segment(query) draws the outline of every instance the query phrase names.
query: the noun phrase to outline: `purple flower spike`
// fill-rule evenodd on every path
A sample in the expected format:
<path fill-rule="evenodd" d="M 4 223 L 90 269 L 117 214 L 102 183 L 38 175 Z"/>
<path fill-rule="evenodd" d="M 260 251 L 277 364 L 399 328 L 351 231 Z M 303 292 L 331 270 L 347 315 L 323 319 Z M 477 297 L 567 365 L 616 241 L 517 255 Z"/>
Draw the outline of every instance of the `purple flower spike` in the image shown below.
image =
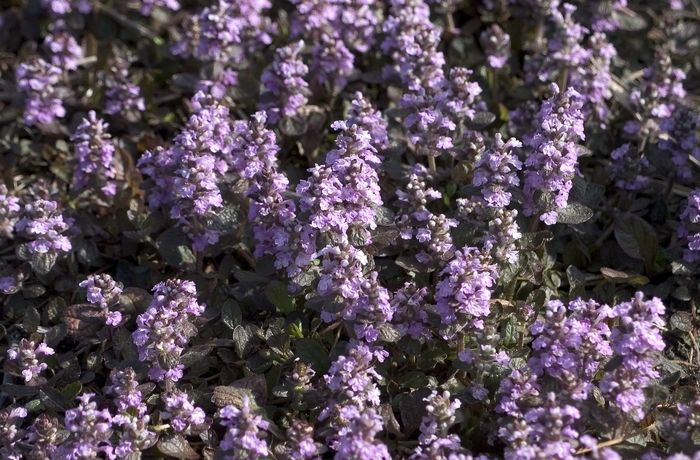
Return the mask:
<path fill-rule="evenodd" d="M 147 410 L 146 405 L 142 400 L 142 393 L 138 389 L 139 383 L 135 371 L 130 367 L 123 371 L 119 370 L 113 370 L 110 377 L 113 385 L 105 387 L 105 391 L 118 396 L 115 399 L 115 403 L 119 412 L 123 413 L 127 411 L 131 408 L 135 409 L 139 417 L 143 417 Z"/>
<path fill-rule="evenodd" d="M 464 247 L 461 251 L 457 251 L 454 258 L 440 273 L 442 280 L 438 283 L 435 297 L 437 305 L 437 312 L 441 315 L 443 325 L 448 325 L 458 321 L 465 324 L 468 318 L 485 316 L 489 314 L 490 310 L 491 289 L 498 277 L 496 266 L 492 265 L 488 253 L 483 254 L 479 249 L 471 247 Z"/>
<path fill-rule="evenodd" d="M 179 380 L 182 376 L 183 365 L 177 363 L 182 352 L 192 336 L 196 335 L 198 329 L 191 322 L 193 316 L 200 316 L 206 306 L 200 305 L 196 299 L 196 287 L 192 281 L 174 280 L 168 280 L 157 285 L 152 289 L 155 293 L 154 298 L 147 310 L 138 316 L 137 321 L 138 328 L 133 334 L 133 339 L 139 351 L 139 360 L 148 361 L 152 366 L 148 376 L 154 381 L 159 381 L 165 378 L 175 381 Z"/>
<path fill-rule="evenodd" d="M 49 124 L 56 118 L 63 118 L 66 114 L 61 99 L 55 95 L 55 87 L 60 81 L 63 73 L 61 69 L 34 55 L 29 60 L 18 65 L 16 71 L 17 89 L 25 95 L 25 104 L 24 121 L 28 126 L 32 126 L 36 123 Z"/>
<path fill-rule="evenodd" d="M 114 160 L 115 147 L 111 140 L 111 136 L 107 131 L 109 125 L 102 120 L 97 118 L 95 111 L 90 111 L 88 115 L 78 127 L 71 139 L 74 143 L 77 162 L 74 174 L 76 179 L 76 190 L 81 190 L 93 184 L 107 195 L 113 195 L 116 189 L 110 180 L 116 178 L 116 166 Z"/>
<path fill-rule="evenodd" d="M 512 149 L 522 147 L 521 143 L 514 138 L 509 139 L 505 144 L 502 140 L 500 133 L 496 133 L 493 147 L 485 152 L 476 164 L 473 182 L 475 186 L 485 185 L 481 190 L 489 207 L 504 207 L 509 206 L 512 194 L 506 189 L 510 186 L 518 186 L 520 182 L 516 172 L 522 168 L 520 160 L 512 153 Z"/>
<path fill-rule="evenodd" d="M 51 61 L 54 66 L 68 70 L 76 70 L 79 60 L 83 58 L 83 53 L 82 49 L 73 36 L 67 30 L 60 30 L 47 36 L 44 41 L 43 46 L 47 49 L 51 56 Z"/>
<path fill-rule="evenodd" d="M 264 441 L 269 424 L 262 416 L 255 414 L 251 406 L 251 402 L 249 396 L 244 396 L 240 408 L 229 404 L 220 410 L 221 424 L 228 428 L 220 445 L 221 449 L 226 452 L 225 459 L 231 459 L 243 458 L 253 460 L 269 456 L 268 444 Z"/>
<path fill-rule="evenodd" d="M 172 427 L 175 431 L 180 432 L 184 431 L 193 426 L 203 425 L 206 421 L 206 417 L 202 408 L 194 406 L 193 402 L 187 393 L 176 390 L 164 397 L 165 405 L 165 409 L 162 414 L 163 420 L 169 420 Z"/>
<path fill-rule="evenodd" d="M 370 144 L 378 151 L 389 147 L 389 141 L 387 131 L 387 123 L 384 119 L 380 111 L 375 109 L 368 98 L 358 91 L 354 96 L 351 107 L 348 112 L 348 118 L 347 125 L 351 126 L 355 123 L 359 128 L 368 132 L 371 139 Z"/>
<path fill-rule="evenodd" d="M 308 84 L 304 79 L 309 70 L 301 57 L 301 52 L 304 46 L 304 42 L 300 41 L 278 49 L 270 66 L 266 68 L 261 77 L 261 82 L 274 101 L 264 103 L 260 105 L 260 109 L 266 111 L 269 123 L 276 124 L 282 117 L 295 115 L 301 111 L 308 101 L 307 97 L 309 93 Z"/>
<path fill-rule="evenodd" d="M 25 205 L 25 209 L 24 216 L 19 220 L 15 226 L 16 230 L 24 234 L 28 239 L 32 240 L 28 246 L 29 252 L 32 254 L 37 253 L 57 255 L 68 252 L 73 248 L 67 237 L 61 234 L 69 229 L 74 219 L 64 218 L 58 209 L 58 203 L 52 201 L 38 200 L 30 204 Z"/>
<path fill-rule="evenodd" d="M 543 102 L 539 117 L 541 124 L 529 144 L 534 150 L 525 161 L 525 180 L 523 190 L 527 197 L 523 212 L 528 216 L 537 214 L 548 226 L 556 223 L 557 209 L 566 207 L 573 177 L 577 172 L 577 161 L 578 153 L 576 142 L 585 138 L 583 130 L 583 118 L 579 94 L 572 88 L 567 89 L 565 93 L 560 92 L 556 84 L 552 84 L 553 97 Z"/>
<path fill-rule="evenodd" d="M 678 238 L 687 238 L 688 242 L 688 247 L 684 249 L 683 258 L 688 262 L 694 262 L 700 259 L 700 189 L 696 189 L 691 192 L 688 197 L 688 202 L 680 217 L 681 221 L 681 225 L 678 230 Z"/>
<path fill-rule="evenodd" d="M 92 7 L 89 0 L 41 0 L 41 5 L 50 10 L 53 14 L 60 15 L 64 15 L 69 13 L 74 9 L 83 14 L 91 13 Z"/>
<path fill-rule="evenodd" d="M 642 293 L 638 291 L 630 302 L 623 302 L 612 308 L 615 315 L 620 318 L 620 325 L 614 328 L 610 336 L 610 341 L 614 354 L 622 357 L 621 363 L 611 372 L 606 372 L 599 384 L 603 394 L 609 396 L 618 408 L 633 420 L 640 421 L 646 416 L 641 408 L 645 399 L 643 390 L 651 380 L 659 377 L 659 373 L 654 369 L 654 365 L 665 345 L 659 329 L 664 326 L 663 315 L 666 309 L 660 299 L 656 298 L 645 301 Z"/>
<path fill-rule="evenodd" d="M 489 28 L 483 31 L 479 37 L 480 44 L 487 56 L 487 61 L 489 66 L 494 69 L 499 69 L 505 66 L 510 54 L 510 36 L 497 24 L 492 24 Z"/>
<path fill-rule="evenodd" d="M 5 238 L 9 239 L 13 238 L 13 233 L 14 227 L 19 219 L 20 209 L 19 198 L 11 196 L 5 184 L 0 183 L 0 238 Z"/>
<path fill-rule="evenodd" d="M 102 452 L 108 459 L 114 459 L 114 449 L 109 440 L 112 433 L 112 417 L 108 409 L 97 410 L 97 403 L 91 400 L 94 394 L 89 393 L 78 397 L 79 403 L 77 408 L 66 410 L 64 425 L 70 436 L 57 450 L 53 458 L 76 460 L 87 458 L 97 458 Z"/>
<path fill-rule="evenodd" d="M 20 342 L 18 349 L 8 349 L 7 353 L 9 360 L 13 361 L 20 369 L 26 383 L 31 386 L 44 384 L 46 380 L 40 377 L 40 373 L 49 366 L 43 361 L 46 356 L 54 355 L 54 350 L 44 343 L 40 343 L 37 347 L 34 342 L 23 339 Z"/>

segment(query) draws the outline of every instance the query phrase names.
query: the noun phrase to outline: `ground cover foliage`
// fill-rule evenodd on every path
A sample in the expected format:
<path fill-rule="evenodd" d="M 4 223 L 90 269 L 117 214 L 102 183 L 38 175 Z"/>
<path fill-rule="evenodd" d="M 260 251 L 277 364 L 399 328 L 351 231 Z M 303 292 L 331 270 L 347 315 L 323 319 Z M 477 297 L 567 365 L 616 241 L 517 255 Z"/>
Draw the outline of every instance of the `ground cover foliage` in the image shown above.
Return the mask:
<path fill-rule="evenodd" d="M 227 1 L 149 0 L 7 0 L 0 6 L 0 347 L 4 369 L 0 392 L 0 457 L 11 459 L 173 458 L 186 459 L 700 459 L 698 315 L 700 240 L 700 148 L 697 130 L 700 10 L 695 2 L 512 0 L 290 0 Z"/>

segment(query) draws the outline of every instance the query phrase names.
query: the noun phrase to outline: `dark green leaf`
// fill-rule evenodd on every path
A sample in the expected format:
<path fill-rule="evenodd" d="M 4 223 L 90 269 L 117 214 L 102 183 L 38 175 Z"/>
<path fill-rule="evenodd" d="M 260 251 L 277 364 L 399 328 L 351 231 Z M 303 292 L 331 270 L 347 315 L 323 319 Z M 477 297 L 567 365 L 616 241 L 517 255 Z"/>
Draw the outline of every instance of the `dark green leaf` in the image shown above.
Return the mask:
<path fill-rule="evenodd" d="M 39 313 L 33 305 L 29 305 L 26 309 L 23 321 L 23 325 L 27 332 L 32 333 L 36 333 L 40 324 L 41 318 Z"/>
<path fill-rule="evenodd" d="M 375 212 L 375 221 L 378 226 L 390 226 L 394 224 L 395 215 L 392 210 L 386 207 L 382 206 L 378 206 L 374 208 Z"/>
<path fill-rule="evenodd" d="M 435 270 L 435 268 L 421 263 L 412 256 L 401 256 L 396 259 L 395 263 L 400 267 L 410 272 L 421 273 L 429 273 Z"/>
<path fill-rule="evenodd" d="M 223 304 L 221 310 L 221 317 L 223 322 L 225 326 L 232 330 L 241 324 L 242 318 L 242 312 L 239 304 L 233 299 L 227 299 Z"/>
<path fill-rule="evenodd" d="M 553 238 L 553 235 L 551 231 L 546 230 L 533 233 L 524 233 L 519 241 L 520 246 L 521 250 L 529 251 L 538 249 L 547 242 Z"/>
<path fill-rule="evenodd" d="M 607 281 L 614 283 L 628 283 L 634 286 L 641 285 L 645 285 L 649 283 L 649 279 L 643 275 L 637 274 L 630 274 L 620 271 L 611 269 L 603 266 L 600 270 L 603 275 Z"/>
<path fill-rule="evenodd" d="M 432 391 L 427 388 L 420 388 L 401 400 L 399 406 L 401 418 L 404 428 L 404 436 L 409 437 L 419 427 L 426 412 L 425 410 L 427 403 L 423 400 L 427 397 L 431 395 Z"/>
<path fill-rule="evenodd" d="M 497 118 L 495 114 L 488 112 L 482 111 L 476 113 L 472 119 L 464 119 L 464 123 L 467 128 L 471 130 L 480 130 L 485 128 L 492 124 Z"/>
<path fill-rule="evenodd" d="M 691 332 L 693 329 L 693 320 L 692 316 L 689 312 L 681 311 L 677 311 L 671 316 L 670 320 L 670 324 L 672 328 L 680 330 L 684 332 Z"/>
<path fill-rule="evenodd" d="M 557 209 L 557 222 L 565 224 L 579 224 L 588 221 L 593 215 L 593 211 L 588 207 L 579 203 L 573 202 L 570 203 L 564 208 Z"/>
<path fill-rule="evenodd" d="M 194 254 L 190 248 L 191 244 L 188 237 L 183 233 L 181 228 L 177 227 L 168 229 L 159 235 L 155 242 L 156 247 L 166 263 L 171 266 L 183 270 L 193 271 L 195 266 L 196 260 Z"/>
<path fill-rule="evenodd" d="M 514 315 L 510 315 L 506 320 L 502 322 L 502 337 L 503 345 L 507 347 L 511 347 L 517 344 L 519 339 L 518 322 Z"/>
<path fill-rule="evenodd" d="M 243 398 L 248 396 L 253 410 L 258 410 L 258 404 L 254 393 L 250 388 L 229 386 L 218 386 L 213 389 L 212 402 L 218 407 L 224 407 L 228 405 L 232 405 L 239 408 L 243 407 Z"/>
<path fill-rule="evenodd" d="M 288 315 L 296 309 L 295 303 L 288 290 L 287 284 L 273 279 L 267 286 L 265 290 L 265 294 L 268 300 L 283 314 Z"/>
<path fill-rule="evenodd" d="M 39 392 L 39 398 L 43 406 L 48 409 L 58 412 L 63 412 L 70 407 L 65 402 L 63 396 L 60 391 L 54 388 L 50 387 L 43 387 Z"/>
<path fill-rule="evenodd" d="M 570 299 L 582 298 L 585 294 L 585 276 L 579 269 L 572 265 L 567 268 L 567 278 L 569 282 L 569 295 Z"/>
<path fill-rule="evenodd" d="M 250 350 L 251 346 L 251 342 L 253 337 L 249 329 L 240 325 L 235 327 L 233 331 L 233 337 L 234 347 L 236 352 L 240 358 L 245 358 Z"/>
<path fill-rule="evenodd" d="M 32 254 L 32 258 L 30 264 L 32 268 L 37 274 L 41 275 L 45 275 L 49 273 L 55 264 L 58 256 L 54 253 L 40 253 L 36 252 Z"/>
<path fill-rule="evenodd" d="M 438 363 L 442 363 L 447 357 L 447 353 L 439 348 L 435 347 L 424 350 L 418 357 L 416 363 L 416 367 L 421 370 L 428 370 L 434 368 Z"/>
<path fill-rule="evenodd" d="M 391 404 L 382 404 L 379 408 L 379 412 L 382 417 L 384 424 L 385 429 L 390 433 L 398 437 L 402 437 L 401 428 L 396 418 L 393 410 Z"/>
<path fill-rule="evenodd" d="M 326 350 L 317 340 L 308 338 L 298 339 L 296 343 L 296 351 L 301 361 L 311 366 L 316 373 L 321 374 L 326 373 L 330 366 L 330 360 L 328 352 Z"/>
<path fill-rule="evenodd" d="M 655 230 L 643 219 L 635 215 L 627 213 L 621 213 L 615 216 L 615 224 L 614 231 L 617 242 L 626 254 L 633 258 L 644 261 L 648 272 L 650 272 L 659 249 L 659 245 Z"/>
<path fill-rule="evenodd" d="M 393 343 L 398 341 L 401 339 L 402 335 L 394 325 L 387 323 L 383 323 L 379 328 L 379 339 L 383 341 Z"/>
<path fill-rule="evenodd" d="M 61 341 L 66 336 L 68 331 L 68 327 L 64 322 L 55 326 L 51 327 L 45 336 L 45 341 L 48 346 L 53 348 L 57 346 Z"/>
<path fill-rule="evenodd" d="M 160 452 L 166 456 L 174 457 L 178 459 L 191 460 L 200 459 L 199 455 L 193 450 L 189 443 L 182 435 L 176 434 L 169 434 L 167 435 L 162 435 L 157 443 L 157 447 Z"/>
<path fill-rule="evenodd" d="M 0 391 L 3 392 L 12 397 L 22 397 L 33 396 L 39 393 L 39 387 L 35 387 L 23 385 L 9 384 L 0 384 Z"/>
<path fill-rule="evenodd" d="M 420 353 L 422 347 L 420 341 L 411 337 L 407 335 L 402 337 L 397 344 L 398 348 L 403 352 L 414 357 Z"/>
<path fill-rule="evenodd" d="M 237 380 L 231 383 L 229 387 L 240 389 L 247 389 L 251 391 L 257 404 L 261 406 L 266 406 L 268 397 L 267 382 L 264 374 L 253 374 Z"/>
<path fill-rule="evenodd" d="M 306 119 L 299 115 L 293 116 L 285 116 L 279 121 L 278 126 L 281 132 L 286 136 L 294 137 L 301 136 L 307 132 L 309 128 L 309 125 Z"/>
<path fill-rule="evenodd" d="M 415 389 L 427 386 L 429 382 L 429 380 L 425 373 L 417 370 L 412 370 L 402 375 L 397 379 L 397 383 L 402 387 L 406 388 Z"/>
<path fill-rule="evenodd" d="M 76 381 L 67 385 L 61 392 L 64 401 L 68 403 L 74 401 L 77 396 L 79 395 L 82 390 L 82 385 L 80 381 Z"/>

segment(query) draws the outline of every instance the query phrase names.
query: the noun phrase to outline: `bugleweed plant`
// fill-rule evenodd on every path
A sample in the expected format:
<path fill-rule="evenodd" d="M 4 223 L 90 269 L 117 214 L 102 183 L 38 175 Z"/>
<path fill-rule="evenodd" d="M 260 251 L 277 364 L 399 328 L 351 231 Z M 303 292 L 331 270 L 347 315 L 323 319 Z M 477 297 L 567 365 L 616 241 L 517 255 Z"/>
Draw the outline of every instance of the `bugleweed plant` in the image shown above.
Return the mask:
<path fill-rule="evenodd" d="M 700 459 L 700 317 L 700 150 L 698 98 L 700 13 L 696 1 L 424 0 L 6 0 L 0 3 L 0 305 L 0 458 L 9 459 L 359 460 Z"/>

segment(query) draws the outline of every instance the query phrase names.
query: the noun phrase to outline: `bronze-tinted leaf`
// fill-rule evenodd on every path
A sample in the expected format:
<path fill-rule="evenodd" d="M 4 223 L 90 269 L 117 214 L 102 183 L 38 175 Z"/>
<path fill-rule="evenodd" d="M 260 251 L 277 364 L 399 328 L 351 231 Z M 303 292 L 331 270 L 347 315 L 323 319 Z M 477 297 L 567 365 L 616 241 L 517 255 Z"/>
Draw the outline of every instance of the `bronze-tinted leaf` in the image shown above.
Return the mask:
<path fill-rule="evenodd" d="M 192 460 L 200 459 L 200 456 L 192 448 L 187 440 L 181 434 L 169 434 L 161 436 L 157 444 L 157 449 L 163 454 L 177 459 Z"/>

